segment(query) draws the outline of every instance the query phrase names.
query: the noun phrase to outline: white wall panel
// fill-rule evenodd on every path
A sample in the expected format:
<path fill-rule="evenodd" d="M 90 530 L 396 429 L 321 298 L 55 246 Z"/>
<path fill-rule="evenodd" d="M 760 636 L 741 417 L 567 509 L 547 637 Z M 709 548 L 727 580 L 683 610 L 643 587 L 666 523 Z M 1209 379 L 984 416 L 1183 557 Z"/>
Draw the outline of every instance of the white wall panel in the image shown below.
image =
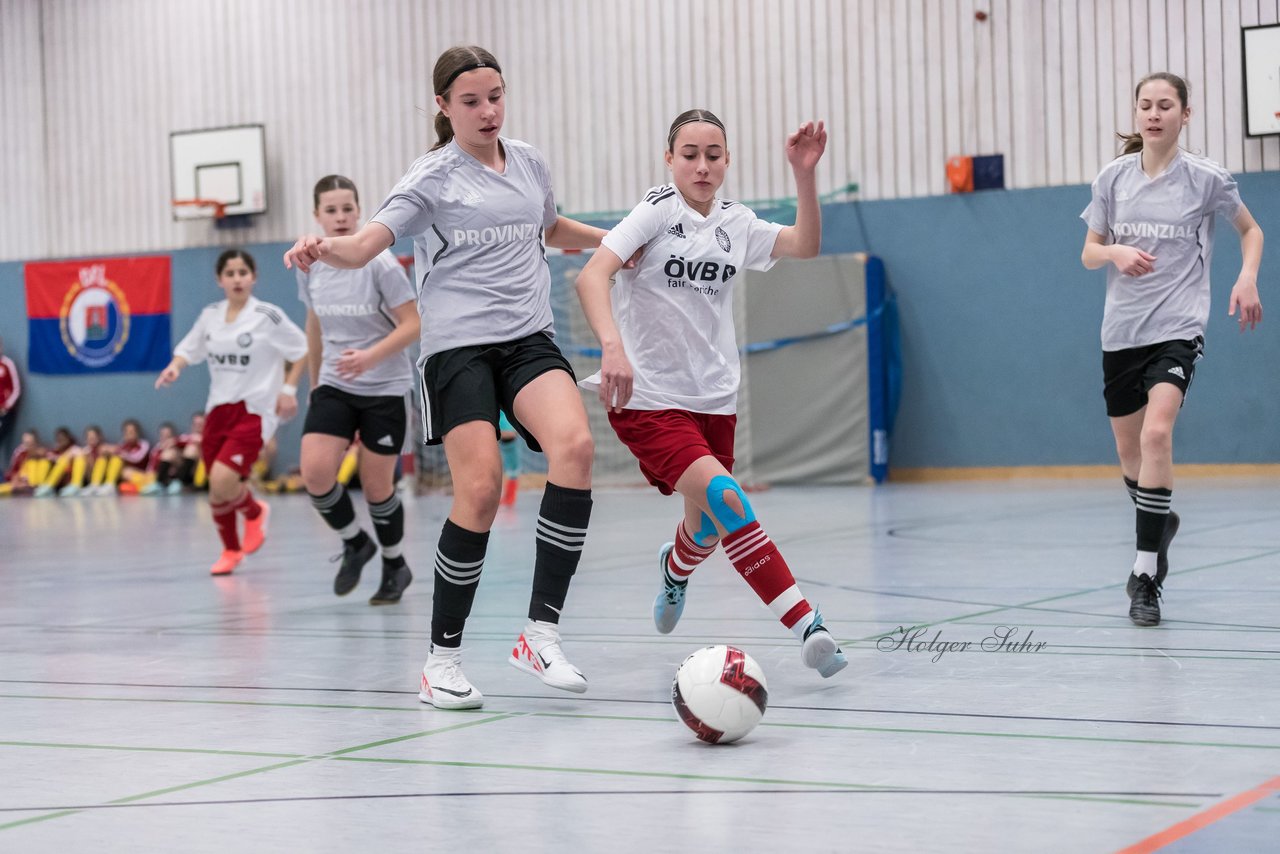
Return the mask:
<path fill-rule="evenodd" d="M 186 246 L 288 239 L 312 227 L 310 188 L 326 172 L 348 173 L 360 185 L 367 214 L 433 140 L 431 66 L 444 46 L 483 43 L 502 60 L 509 85 L 507 133 L 539 146 L 550 161 L 562 210 L 575 214 L 628 210 L 643 190 L 667 179 L 661 157 L 667 125 L 675 114 L 694 105 L 713 109 L 727 122 L 733 161 L 725 193 L 747 201 L 790 197 L 795 192 L 781 147 L 786 133 L 810 118 L 826 119 L 831 141 L 818 178 L 823 193 L 856 183 L 864 200 L 945 193 L 945 159 L 952 154 L 1005 154 L 1007 184 L 1014 188 L 1087 182 L 1116 150 L 1115 132 L 1131 127 L 1132 86 L 1145 72 L 1166 69 L 1186 75 L 1192 84 L 1193 119 L 1183 143 L 1235 171 L 1280 170 L 1280 139 L 1243 137 L 1239 27 L 1280 21 L 1279 0 L 502 0 L 0 0 L 0 177 L 17 213 L 0 233 L 0 259 L 161 250 Z M 269 211 L 246 230 L 218 231 L 204 221 L 174 223 L 170 215 L 168 137 L 171 131 L 260 122 L 267 126 Z"/>
<path fill-rule="evenodd" d="M 0 231 L 0 257 L 17 257 L 47 244 L 48 208 L 41 202 L 46 185 L 43 64 L 40 8 L 26 0 L 0 0 L 0 153 L 0 185 L 3 189 L 7 208 Z"/>

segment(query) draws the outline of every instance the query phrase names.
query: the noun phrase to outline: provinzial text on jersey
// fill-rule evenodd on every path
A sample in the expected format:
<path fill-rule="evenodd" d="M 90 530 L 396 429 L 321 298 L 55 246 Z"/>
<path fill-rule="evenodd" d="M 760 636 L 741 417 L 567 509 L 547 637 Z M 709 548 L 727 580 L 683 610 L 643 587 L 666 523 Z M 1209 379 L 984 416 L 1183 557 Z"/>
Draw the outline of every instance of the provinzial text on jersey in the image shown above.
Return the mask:
<path fill-rule="evenodd" d="M 315 314 L 319 316 L 364 316 L 376 314 L 376 306 L 369 304 L 333 304 L 325 305 L 317 304 L 314 308 Z"/>
<path fill-rule="evenodd" d="M 541 233 L 541 227 L 534 223 L 516 223 L 478 229 L 453 229 L 453 241 L 455 245 L 478 244 L 492 244 L 537 239 Z"/>
<path fill-rule="evenodd" d="M 1118 237 L 1180 238 L 1192 237 L 1195 231 L 1189 226 L 1145 222 L 1127 223 L 1117 223 L 1113 228 L 1113 233 Z"/>

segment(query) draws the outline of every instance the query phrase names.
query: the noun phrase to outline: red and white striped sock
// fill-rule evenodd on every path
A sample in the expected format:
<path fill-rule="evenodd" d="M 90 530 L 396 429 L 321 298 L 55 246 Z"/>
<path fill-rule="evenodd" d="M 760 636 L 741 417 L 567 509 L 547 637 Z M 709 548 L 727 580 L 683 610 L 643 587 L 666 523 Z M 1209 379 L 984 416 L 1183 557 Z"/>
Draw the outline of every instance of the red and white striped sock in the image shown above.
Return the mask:
<path fill-rule="evenodd" d="M 776 546 L 757 521 L 753 522 L 723 538 L 724 551 L 736 569 L 757 595 L 773 612 L 785 626 L 802 638 L 804 630 L 812 623 L 813 609 L 798 589 L 791 571 Z"/>
<path fill-rule="evenodd" d="M 665 575 L 668 585 L 685 585 L 689 577 L 700 564 L 715 551 L 716 543 L 708 547 L 699 546 L 687 532 L 682 520 L 678 525 L 673 549 L 670 553 L 665 568 Z"/>
<path fill-rule="evenodd" d="M 237 517 L 235 509 L 235 502 L 210 503 L 212 517 L 225 550 L 239 551 L 241 547 L 237 527 Z"/>
<path fill-rule="evenodd" d="M 248 486 L 245 486 L 240 496 L 232 502 L 230 502 L 234 510 L 245 516 L 246 519 L 255 519 L 262 513 L 261 505 L 257 502 Z"/>

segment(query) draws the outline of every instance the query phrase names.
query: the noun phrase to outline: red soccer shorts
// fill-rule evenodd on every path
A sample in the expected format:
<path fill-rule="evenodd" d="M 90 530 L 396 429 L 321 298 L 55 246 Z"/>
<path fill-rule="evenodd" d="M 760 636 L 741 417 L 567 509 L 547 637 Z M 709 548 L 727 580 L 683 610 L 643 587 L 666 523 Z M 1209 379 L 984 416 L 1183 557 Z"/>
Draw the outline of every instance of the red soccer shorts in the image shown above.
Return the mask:
<path fill-rule="evenodd" d="M 710 455 L 715 457 L 732 473 L 736 416 L 698 413 L 675 409 L 647 411 L 626 409 L 619 413 L 609 412 L 609 421 L 619 438 L 637 459 L 641 473 L 666 496 L 672 494 L 681 475 L 699 458 Z"/>
<path fill-rule="evenodd" d="M 211 472 L 214 462 L 220 462 L 236 471 L 242 479 L 248 479 L 253 465 L 262 449 L 262 426 L 260 417 L 247 411 L 244 402 L 239 402 L 217 406 L 207 414 L 201 449 L 201 454 L 207 471 Z"/>

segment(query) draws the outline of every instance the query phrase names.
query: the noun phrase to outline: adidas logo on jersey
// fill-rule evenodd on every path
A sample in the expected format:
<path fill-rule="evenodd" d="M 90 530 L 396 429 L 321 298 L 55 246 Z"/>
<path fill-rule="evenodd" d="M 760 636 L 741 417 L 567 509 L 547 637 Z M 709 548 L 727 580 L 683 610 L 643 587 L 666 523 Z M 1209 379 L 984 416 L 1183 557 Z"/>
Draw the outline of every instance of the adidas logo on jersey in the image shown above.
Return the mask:
<path fill-rule="evenodd" d="M 678 237 L 684 239 L 686 236 L 683 230 L 682 223 L 678 223 L 668 229 L 667 233 Z"/>
<path fill-rule="evenodd" d="M 1186 380 L 1185 374 L 1181 366 L 1174 366 L 1168 370 L 1168 373 L 1172 374 L 1176 376 L 1181 379 Z"/>
<path fill-rule="evenodd" d="M 383 435 L 383 437 L 377 441 L 377 445 L 385 447 L 393 447 L 393 441 L 391 435 Z"/>
<path fill-rule="evenodd" d="M 229 458 L 231 462 L 237 465 L 242 465 L 244 460 L 243 459 L 243 455 L 239 454 L 235 454 Z"/>

